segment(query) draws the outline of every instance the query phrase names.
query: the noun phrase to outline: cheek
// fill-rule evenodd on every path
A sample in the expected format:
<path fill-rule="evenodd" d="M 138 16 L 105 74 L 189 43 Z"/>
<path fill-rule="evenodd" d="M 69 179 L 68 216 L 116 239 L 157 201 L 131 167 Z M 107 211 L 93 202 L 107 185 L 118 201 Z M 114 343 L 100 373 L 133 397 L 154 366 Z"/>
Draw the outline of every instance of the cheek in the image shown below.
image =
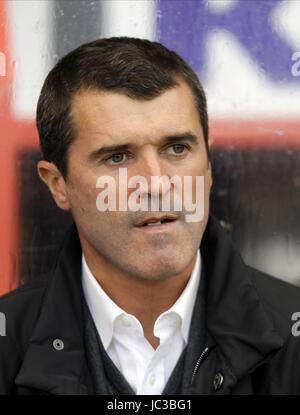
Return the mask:
<path fill-rule="evenodd" d="M 187 159 L 182 171 L 184 175 L 194 176 L 198 175 L 199 176 L 204 176 L 206 173 L 208 169 L 208 164 L 207 160 L 206 153 L 203 153 L 203 150 L 199 149 L 201 150 L 195 152 Z"/>
<path fill-rule="evenodd" d="M 99 189 L 96 188 L 96 180 L 93 176 L 89 176 L 83 173 L 82 175 L 77 174 L 75 177 L 72 177 L 72 180 L 68 188 L 68 194 L 71 205 L 72 211 L 81 211 L 82 213 L 86 210 L 92 211 L 90 210 L 94 209 L 96 214 L 96 199 L 99 192 Z"/>
<path fill-rule="evenodd" d="M 187 183 L 193 182 L 192 183 L 192 187 L 193 195 L 195 195 L 196 188 L 197 184 L 197 179 L 199 184 L 199 179 L 196 178 L 199 177 L 204 177 L 204 192 L 206 195 L 210 187 L 209 170 L 207 167 L 206 161 L 199 159 L 195 162 L 197 163 L 192 163 L 189 167 L 185 169 L 184 173 L 185 174 L 181 176 L 182 182 L 184 182 L 184 177 L 189 177 L 188 181 L 187 179 Z"/>

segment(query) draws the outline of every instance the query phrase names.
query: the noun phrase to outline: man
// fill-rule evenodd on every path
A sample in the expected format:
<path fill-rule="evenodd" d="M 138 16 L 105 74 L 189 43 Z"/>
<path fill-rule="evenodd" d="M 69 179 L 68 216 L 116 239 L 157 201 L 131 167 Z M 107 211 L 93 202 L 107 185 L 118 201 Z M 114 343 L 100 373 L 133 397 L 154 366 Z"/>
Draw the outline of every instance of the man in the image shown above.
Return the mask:
<path fill-rule="evenodd" d="M 7 394 L 300 394 L 300 375 L 299 340 L 291 334 L 292 314 L 300 308 L 300 289 L 261 273 L 245 265 L 216 219 L 209 214 L 209 194 L 212 182 L 209 154 L 208 124 L 205 94 L 194 72 L 181 58 L 158 43 L 132 38 L 113 38 L 98 40 L 80 47 L 63 58 L 48 75 L 41 93 L 37 110 L 37 123 L 44 160 L 38 163 L 38 174 L 46 184 L 59 208 L 71 211 L 75 224 L 66 237 L 56 265 L 52 272 L 1 298 L 0 309 L 7 317 L 7 336 L 0 339 L 0 391 Z M 195 202 L 204 206 L 200 220 L 187 220 L 188 208 L 163 210 L 161 203 L 168 193 L 173 202 L 178 201 L 178 186 L 154 185 L 152 177 L 175 177 L 182 183 L 188 176 L 192 179 L 189 191 L 197 197 L 198 178 L 203 177 L 202 199 Z M 119 202 L 125 185 L 119 178 L 125 171 L 128 179 L 142 178 L 136 204 L 158 202 L 160 207 L 155 210 L 122 208 L 102 209 L 105 202 L 99 180 L 109 178 L 115 185 L 115 202 Z M 128 185 L 125 196 L 128 201 L 137 189 Z"/>

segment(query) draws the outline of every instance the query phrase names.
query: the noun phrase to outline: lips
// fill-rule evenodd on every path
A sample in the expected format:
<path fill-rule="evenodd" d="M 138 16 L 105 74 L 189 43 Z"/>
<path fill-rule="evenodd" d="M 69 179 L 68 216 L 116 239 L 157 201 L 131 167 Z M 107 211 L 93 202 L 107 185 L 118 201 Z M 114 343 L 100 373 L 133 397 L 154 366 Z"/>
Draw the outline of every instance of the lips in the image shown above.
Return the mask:
<path fill-rule="evenodd" d="M 134 226 L 138 227 L 141 227 L 156 226 L 176 221 L 178 219 L 177 216 L 169 214 L 165 215 L 158 215 L 145 217 L 138 221 L 138 223 Z"/>

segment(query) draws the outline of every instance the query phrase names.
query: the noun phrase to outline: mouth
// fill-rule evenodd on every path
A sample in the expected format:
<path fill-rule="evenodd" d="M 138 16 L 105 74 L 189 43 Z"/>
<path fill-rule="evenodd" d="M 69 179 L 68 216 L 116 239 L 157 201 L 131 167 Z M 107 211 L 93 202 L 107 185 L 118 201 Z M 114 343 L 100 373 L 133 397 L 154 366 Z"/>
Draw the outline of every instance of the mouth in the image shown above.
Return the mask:
<path fill-rule="evenodd" d="M 145 218 L 139 221 L 135 226 L 138 228 L 145 230 L 147 229 L 160 230 L 169 228 L 176 223 L 178 219 L 177 216 L 168 214 L 167 215 L 153 216 Z"/>

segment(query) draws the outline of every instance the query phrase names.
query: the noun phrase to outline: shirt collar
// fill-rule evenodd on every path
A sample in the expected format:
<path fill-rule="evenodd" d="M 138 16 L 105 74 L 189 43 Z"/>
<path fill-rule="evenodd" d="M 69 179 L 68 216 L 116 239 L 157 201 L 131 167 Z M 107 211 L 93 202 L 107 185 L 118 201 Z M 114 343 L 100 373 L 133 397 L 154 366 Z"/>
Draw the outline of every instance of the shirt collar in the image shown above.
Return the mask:
<path fill-rule="evenodd" d="M 197 251 L 196 261 L 190 278 L 185 288 L 177 300 L 170 309 L 161 314 L 160 318 L 167 314 L 176 313 L 181 319 L 181 332 L 184 339 L 187 344 L 189 331 L 192 315 L 200 281 L 201 269 L 201 263 L 200 250 Z"/>
<path fill-rule="evenodd" d="M 84 255 L 82 253 L 82 282 L 84 295 L 98 332 L 106 351 L 112 339 L 114 322 L 118 316 L 122 315 L 124 312 L 105 292 L 92 274 L 86 262 Z"/>
<path fill-rule="evenodd" d="M 82 253 L 82 283 L 84 295 L 102 342 L 106 351 L 113 337 L 114 323 L 118 317 L 127 313 L 116 304 L 105 292 L 92 274 L 86 262 L 84 255 Z M 160 315 L 157 322 L 164 316 L 173 312 L 180 316 L 182 324 L 181 327 L 182 336 L 187 344 L 190 325 L 201 274 L 201 264 L 200 251 L 198 250 L 195 264 L 190 278 L 185 288 L 173 306 Z"/>

